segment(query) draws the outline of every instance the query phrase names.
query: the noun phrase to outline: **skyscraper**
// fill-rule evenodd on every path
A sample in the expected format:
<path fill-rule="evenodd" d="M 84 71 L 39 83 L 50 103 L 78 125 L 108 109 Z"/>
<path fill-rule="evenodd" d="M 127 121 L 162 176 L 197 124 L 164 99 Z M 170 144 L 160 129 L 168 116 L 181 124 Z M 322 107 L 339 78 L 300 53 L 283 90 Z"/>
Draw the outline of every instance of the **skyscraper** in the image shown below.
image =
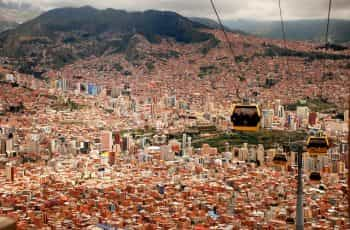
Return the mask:
<path fill-rule="evenodd" d="M 296 110 L 297 117 L 300 123 L 300 124 L 302 127 L 307 126 L 307 124 L 309 121 L 309 108 L 306 106 L 297 106 L 297 112 Z"/>
<path fill-rule="evenodd" d="M 2 155 L 6 154 L 6 139 L 2 138 L 1 140 L 0 138 L 0 154 L 4 154 Z"/>
<path fill-rule="evenodd" d="M 264 165 L 265 163 L 264 148 L 265 147 L 261 144 L 258 145 L 257 154 L 256 152 L 257 156 L 257 159 L 260 164 L 260 165 Z"/>
<path fill-rule="evenodd" d="M 13 182 L 15 178 L 15 168 L 12 164 L 8 164 L 6 167 L 6 176 L 7 180 Z"/>
<path fill-rule="evenodd" d="M 186 133 L 184 133 L 182 139 L 182 151 L 183 155 L 186 155 L 186 149 L 187 145 L 186 147 L 187 136 Z"/>
<path fill-rule="evenodd" d="M 272 128 L 273 118 L 274 111 L 271 109 L 266 109 L 262 110 L 262 127 L 267 129 Z"/>

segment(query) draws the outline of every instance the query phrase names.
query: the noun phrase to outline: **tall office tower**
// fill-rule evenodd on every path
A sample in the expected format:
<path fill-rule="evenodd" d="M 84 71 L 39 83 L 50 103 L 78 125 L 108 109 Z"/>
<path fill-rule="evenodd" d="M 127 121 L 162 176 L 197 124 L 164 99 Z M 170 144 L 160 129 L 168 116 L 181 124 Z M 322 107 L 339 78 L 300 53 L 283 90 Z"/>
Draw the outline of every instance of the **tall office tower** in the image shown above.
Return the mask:
<path fill-rule="evenodd" d="M 10 138 L 6 140 L 6 152 L 9 153 L 13 152 L 13 138 Z"/>
<path fill-rule="evenodd" d="M 193 137 L 189 136 L 187 138 L 187 147 L 192 147 L 192 138 Z"/>
<path fill-rule="evenodd" d="M 13 182 L 15 178 L 15 167 L 11 164 L 7 164 L 6 167 L 6 176 L 7 180 Z"/>
<path fill-rule="evenodd" d="M 257 154 L 257 159 L 260 165 L 264 165 L 265 163 L 264 148 L 265 147 L 261 144 L 258 145 L 256 156 Z"/>
<path fill-rule="evenodd" d="M 242 147 L 239 150 L 239 155 L 238 157 L 240 161 L 244 161 L 248 160 L 248 147 L 247 143 L 244 143 Z"/>
<path fill-rule="evenodd" d="M 186 133 L 184 133 L 182 139 L 182 149 L 183 155 L 186 155 L 186 145 L 187 137 Z"/>
<path fill-rule="evenodd" d="M 309 120 L 309 108 L 306 106 L 297 106 L 297 112 L 296 110 L 297 118 L 300 122 L 300 126 L 304 127 L 308 125 L 307 124 Z"/>
<path fill-rule="evenodd" d="M 255 162 L 257 159 L 257 150 L 254 148 L 249 148 L 248 153 L 248 161 L 251 162 Z"/>
<path fill-rule="evenodd" d="M 322 170 L 326 168 L 328 166 L 329 160 L 328 156 L 319 156 L 318 159 L 319 166 L 320 170 Z"/>
<path fill-rule="evenodd" d="M 330 158 L 331 172 L 334 173 L 338 173 L 338 163 L 340 160 L 340 154 L 337 149 L 331 149 L 330 154 Z"/>
<path fill-rule="evenodd" d="M 6 153 L 6 140 L 7 139 L 3 138 L 1 139 L 0 140 L 0 154 L 5 155 Z"/>
<path fill-rule="evenodd" d="M 315 112 L 310 112 L 309 115 L 308 123 L 313 126 L 317 123 L 317 113 Z"/>
<path fill-rule="evenodd" d="M 273 108 L 275 117 L 276 116 L 279 116 L 279 110 L 281 106 L 281 100 L 279 99 L 277 99 L 275 100 L 273 106 L 274 104 Z"/>
<path fill-rule="evenodd" d="M 263 110 L 262 111 L 262 127 L 267 129 L 272 128 L 273 119 L 273 115 L 274 111 L 271 109 L 265 109 Z"/>
<path fill-rule="evenodd" d="M 284 106 L 280 105 L 277 110 L 277 116 L 280 118 L 285 118 L 285 111 Z"/>
<path fill-rule="evenodd" d="M 337 173 L 340 174 L 344 174 L 345 172 L 345 163 L 340 161 L 337 162 L 338 164 L 337 170 L 338 168 Z"/>
<path fill-rule="evenodd" d="M 122 152 L 126 152 L 128 151 L 129 141 L 129 136 L 125 135 L 127 136 L 123 136 L 122 138 L 121 149 Z"/>
<path fill-rule="evenodd" d="M 344 113 L 344 120 L 346 123 L 349 122 L 349 110 L 345 110 Z"/>
<path fill-rule="evenodd" d="M 112 132 L 108 131 L 103 131 L 101 134 L 101 151 L 111 152 L 112 151 L 113 141 L 112 136 Z"/>
<path fill-rule="evenodd" d="M 309 172 L 314 171 L 315 169 L 315 159 L 313 157 L 307 156 L 306 158 L 305 156 L 304 163 L 305 161 L 304 168 L 305 170 Z"/>

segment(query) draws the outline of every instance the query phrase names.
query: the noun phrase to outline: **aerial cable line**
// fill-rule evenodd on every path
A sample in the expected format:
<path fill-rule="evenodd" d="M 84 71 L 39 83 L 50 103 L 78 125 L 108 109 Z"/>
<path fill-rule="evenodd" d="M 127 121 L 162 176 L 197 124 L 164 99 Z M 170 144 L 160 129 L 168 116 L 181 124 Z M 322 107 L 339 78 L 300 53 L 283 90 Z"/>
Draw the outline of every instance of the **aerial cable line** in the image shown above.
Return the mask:
<path fill-rule="evenodd" d="M 212 7 L 216 16 L 221 29 L 223 32 L 226 40 L 229 45 L 229 48 L 234 58 L 235 54 L 234 51 L 232 47 L 232 44 L 228 36 L 226 31 L 219 14 L 213 1 L 214 0 L 210 0 L 211 4 Z"/>
<path fill-rule="evenodd" d="M 327 64 L 327 53 L 329 46 L 328 37 L 329 39 L 329 34 L 330 20 L 332 5 L 332 0 L 329 0 L 328 14 L 327 19 L 326 29 L 325 36 L 325 44 L 326 54 L 324 58 L 323 74 L 324 78 L 326 76 Z"/>
<path fill-rule="evenodd" d="M 225 39 L 229 46 L 229 48 L 232 54 L 232 58 L 236 57 L 235 56 L 235 53 L 233 49 L 232 44 L 226 31 L 219 14 L 217 9 L 213 0 L 210 0 L 212 8 L 217 18 L 217 20 L 222 31 L 224 35 Z M 239 91 L 237 87 L 236 91 L 236 95 L 240 101 L 242 99 L 239 94 Z M 237 64 L 237 65 L 240 70 L 239 64 Z"/>
<path fill-rule="evenodd" d="M 287 52 L 287 47 L 286 36 L 285 25 L 283 17 L 282 9 L 281 4 L 281 0 L 278 0 L 278 4 L 280 16 L 281 28 L 283 41 L 285 52 Z M 287 74 L 289 74 L 289 70 L 288 55 L 286 55 L 286 60 Z"/>
<path fill-rule="evenodd" d="M 325 35 L 325 39 L 326 51 L 328 48 L 328 41 L 329 31 L 330 19 L 332 4 L 332 0 L 329 0 L 328 16 L 327 21 L 326 31 Z"/>

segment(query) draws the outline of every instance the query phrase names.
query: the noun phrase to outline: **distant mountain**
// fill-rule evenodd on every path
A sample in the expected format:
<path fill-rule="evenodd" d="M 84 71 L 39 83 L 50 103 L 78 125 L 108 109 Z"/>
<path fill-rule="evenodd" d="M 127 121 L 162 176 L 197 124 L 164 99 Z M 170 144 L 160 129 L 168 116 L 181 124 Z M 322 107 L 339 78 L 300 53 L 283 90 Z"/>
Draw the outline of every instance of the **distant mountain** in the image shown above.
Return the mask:
<path fill-rule="evenodd" d="M 219 23 L 218 23 L 214 20 L 208 18 L 196 17 L 190 17 L 189 19 L 193 21 L 194 22 L 196 22 L 204 25 L 211 28 L 216 29 L 220 29 L 220 27 Z"/>
<path fill-rule="evenodd" d="M 285 21 L 286 35 L 287 39 L 294 40 L 299 40 L 306 41 L 304 40 L 319 42 L 324 42 L 324 37 L 326 26 L 326 20 L 297 20 L 293 21 Z M 223 23 L 230 28 L 244 31 L 248 33 L 263 37 L 278 39 L 282 39 L 281 26 L 280 21 L 265 21 L 243 20 L 228 20 Z M 330 25 L 329 38 L 331 43 L 345 43 L 350 41 L 350 20 L 331 20 Z"/>
<path fill-rule="evenodd" d="M 221 29 L 220 24 L 214 20 L 208 18 L 196 17 L 190 17 L 189 19 L 193 21 L 201 24 L 213 29 Z M 241 30 L 229 28 L 230 27 L 225 26 L 225 30 L 228 31 L 234 32 L 242 34 L 247 34 Z"/>
<path fill-rule="evenodd" d="M 41 12 L 41 10 L 35 7 L 28 3 L 20 2 L 6 1 L 0 0 L 0 21 L 14 22 L 18 23 L 22 23 L 38 16 Z"/>
<path fill-rule="evenodd" d="M 150 42 L 159 42 L 162 37 L 169 37 L 174 39 L 178 42 L 189 43 L 207 41 L 215 37 L 210 34 L 202 32 L 198 29 L 209 28 L 204 25 L 194 22 L 173 12 L 157 11 L 151 10 L 143 12 L 129 12 L 111 9 L 99 10 L 88 6 L 79 8 L 62 8 L 49 11 L 32 20 L 20 25 L 15 29 L 0 34 L 0 55 L 10 57 L 27 59 L 31 61 L 31 67 L 44 62 L 56 67 L 69 63 L 76 59 L 87 57 L 93 55 L 101 55 L 105 52 L 124 52 L 128 47 L 129 42 L 133 35 L 138 34 L 142 35 Z"/>
<path fill-rule="evenodd" d="M 19 25 L 15 22 L 1 21 L 1 18 L 0 20 L 0 33 L 6 30 L 14 29 L 14 28 L 18 26 Z"/>

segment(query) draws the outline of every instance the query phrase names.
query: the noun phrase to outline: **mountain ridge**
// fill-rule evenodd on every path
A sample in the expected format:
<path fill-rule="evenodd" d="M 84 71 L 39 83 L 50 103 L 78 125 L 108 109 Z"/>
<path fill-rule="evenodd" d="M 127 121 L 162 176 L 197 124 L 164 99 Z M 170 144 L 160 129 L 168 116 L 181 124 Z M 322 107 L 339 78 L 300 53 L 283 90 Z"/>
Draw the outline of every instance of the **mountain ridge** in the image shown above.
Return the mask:
<path fill-rule="evenodd" d="M 111 9 L 99 10 L 89 6 L 85 6 L 78 8 L 69 7 L 63 8 L 59 8 L 46 12 L 34 19 L 20 25 L 15 29 L 6 31 L 0 34 L 0 54 L 3 56 L 26 59 L 32 62 L 31 66 L 35 66 L 40 63 L 45 62 L 51 63 L 53 67 L 58 67 L 71 62 L 76 59 L 83 58 L 93 55 L 101 55 L 108 50 L 110 52 L 121 52 L 125 51 L 132 36 L 136 34 L 141 34 L 150 42 L 155 43 L 160 42 L 161 38 L 168 37 L 173 39 L 178 42 L 187 43 L 193 43 L 202 42 L 215 39 L 214 35 L 201 31 L 204 29 L 210 29 L 206 26 L 192 21 L 174 12 L 164 11 L 149 10 L 141 12 L 129 12 L 122 10 Z"/>
<path fill-rule="evenodd" d="M 285 21 L 286 38 L 290 40 L 310 41 L 324 43 L 324 39 L 327 20 L 325 19 L 312 19 L 308 20 L 289 20 Z M 240 19 L 238 20 L 226 20 L 224 23 L 226 26 L 232 29 L 237 29 L 257 36 L 269 38 L 274 39 L 282 39 L 281 26 L 280 21 L 263 21 Z M 329 36 L 330 42 L 335 43 L 346 43 L 350 42 L 350 20 L 332 19 L 330 22 L 330 30 Z"/>

